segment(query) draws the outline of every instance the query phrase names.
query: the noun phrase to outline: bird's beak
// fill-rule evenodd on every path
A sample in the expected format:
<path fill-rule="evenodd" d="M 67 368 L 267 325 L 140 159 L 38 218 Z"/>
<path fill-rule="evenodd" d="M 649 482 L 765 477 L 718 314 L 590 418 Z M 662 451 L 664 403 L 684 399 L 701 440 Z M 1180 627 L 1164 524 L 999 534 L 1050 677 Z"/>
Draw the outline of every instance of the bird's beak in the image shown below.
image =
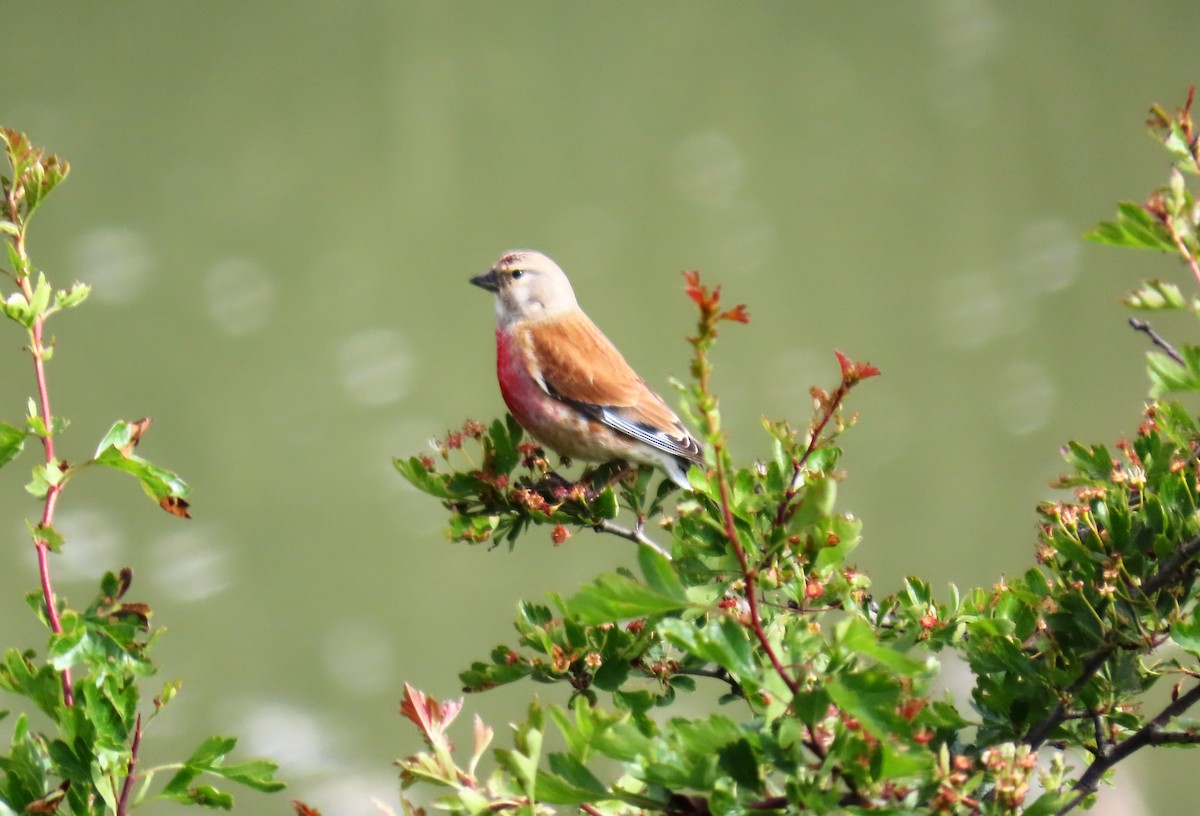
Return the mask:
<path fill-rule="evenodd" d="M 469 282 L 486 290 L 494 293 L 498 291 L 498 279 L 494 269 L 490 269 L 482 273 L 471 278 Z"/>

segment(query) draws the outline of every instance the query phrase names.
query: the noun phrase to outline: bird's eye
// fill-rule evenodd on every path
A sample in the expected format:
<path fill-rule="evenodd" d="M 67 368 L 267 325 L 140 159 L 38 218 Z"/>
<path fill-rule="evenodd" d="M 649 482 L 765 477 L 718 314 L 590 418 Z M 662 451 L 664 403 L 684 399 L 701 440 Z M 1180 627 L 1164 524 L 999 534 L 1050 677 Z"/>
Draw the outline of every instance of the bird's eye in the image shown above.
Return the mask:
<path fill-rule="evenodd" d="M 524 270 L 520 269 L 514 269 L 510 274 L 511 279 L 515 280 L 521 278 L 524 274 Z"/>

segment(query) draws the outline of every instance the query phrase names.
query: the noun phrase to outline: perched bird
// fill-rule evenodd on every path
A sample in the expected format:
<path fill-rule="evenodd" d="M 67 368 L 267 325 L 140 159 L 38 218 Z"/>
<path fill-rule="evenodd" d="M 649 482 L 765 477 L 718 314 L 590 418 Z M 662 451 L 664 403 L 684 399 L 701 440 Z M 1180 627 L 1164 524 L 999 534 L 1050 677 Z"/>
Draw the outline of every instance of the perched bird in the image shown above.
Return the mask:
<path fill-rule="evenodd" d="M 469 281 L 495 294 L 497 357 L 497 375 L 502 395 L 513 416 L 540 443 L 565 456 L 596 462 L 618 459 L 660 467 L 677 485 L 690 490 L 685 474 L 691 463 L 703 464 L 703 450 L 661 398 L 633 370 L 611 342 L 580 308 L 566 274 L 548 257 L 532 250 L 506 252 L 491 268 Z"/>

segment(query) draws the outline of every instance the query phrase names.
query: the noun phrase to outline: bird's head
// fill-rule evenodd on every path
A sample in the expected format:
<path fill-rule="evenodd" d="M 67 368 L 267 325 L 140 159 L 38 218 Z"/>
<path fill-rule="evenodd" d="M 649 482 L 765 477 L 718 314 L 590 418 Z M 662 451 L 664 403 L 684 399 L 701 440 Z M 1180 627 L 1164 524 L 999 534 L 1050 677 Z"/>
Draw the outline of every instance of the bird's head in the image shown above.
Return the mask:
<path fill-rule="evenodd" d="M 470 279 L 471 283 L 494 293 L 498 321 L 502 324 L 525 319 L 540 320 L 576 310 L 578 306 L 573 290 L 565 274 L 551 259 L 539 252 L 528 250 L 506 252 L 490 269 Z"/>

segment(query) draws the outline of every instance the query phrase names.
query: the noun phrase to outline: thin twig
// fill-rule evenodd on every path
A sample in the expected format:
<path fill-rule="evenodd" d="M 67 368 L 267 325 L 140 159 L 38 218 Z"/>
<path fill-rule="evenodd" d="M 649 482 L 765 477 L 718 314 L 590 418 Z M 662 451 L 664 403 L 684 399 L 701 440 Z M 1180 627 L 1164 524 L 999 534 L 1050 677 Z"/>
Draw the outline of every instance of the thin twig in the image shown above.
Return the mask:
<path fill-rule="evenodd" d="M 126 774 L 117 806 L 116 816 L 126 816 L 128 809 L 128 802 L 133 783 L 136 777 L 135 772 L 142 732 L 141 714 L 139 713 L 136 718 L 133 738 L 130 755 L 126 769 Z"/>
<path fill-rule="evenodd" d="M 1128 318 L 1128 324 L 1136 331 L 1143 332 L 1149 337 L 1153 344 L 1157 346 L 1161 349 L 1173 360 L 1181 365 L 1186 365 L 1185 361 L 1181 354 L 1167 341 L 1163 338 L 1145 321 L 1135 318 Z"/>
<path fill-rule="evenodd" d="M 1088 683 L 1115 651 L 1115 646 L 1109 645 L 1096 652 L 1084 662 L 1079 675 L 1060 695 L 1060 700 L 1045 718 L 1029 730 L 1022 741 L 1034 750 L 1040 747 L 1051 731 L 1066 719 L 1066 701 L 1073 699 L 1076 693 Z"/>
<path fill-rule="evenodd" d="M 1063 816 L 1068 813 L 1094 792 L 1103 776 L 1116 764 L 1138 750 L 1149 745 L 1158 745 L 1171 743 L 1192 744 L 1200 742 L 1200 736 L 1189 732 L 1166 732 L 1162 729 L 1172 720 L 1200 701 L 1200 683 L 1181 695 L 1164 708 L 1150 721 L 1131 736 L 1115 746 L 1103 756 L 1095 759 L 1073 787 L 1077 794 L 1057 812 L 1057 816 Z"/>
<path fill-rule="evenodd" d="M 1200 534 L 1180 546 L 1164 561 L 1153 575 L 1141 584 L 1141 592 L 1146 595 L 1151 594 L 1166 586 L 1169 581 L 1177 576 L 1173 575 L 1183 566 L 1184 562 L 1200 553 Z"/>
<path fill-rule="evenodd" d="M 1165 223 L 1178 251 L 1187 262 L 1197 282 L 1200 283 L 1200 264 L 1197 260 L 1191 253 L 1173 224 L 1170 219 L 1166 219 Z"/>
<path fill-rule="evenodd" d="M 637 543 L 647 547 L 671 561 L 671 555 L 660 546 L 645 535 L 640 524 L 633 528 L 627 528 L 608 520 L 604 520 L 592 526 L 594 532 L 611 534 Z"/>
<path fill-rule="evenodd" d="M 1043 743 L 1051 731 L 1067 719 L 1066 705 L 1098 672 L 1117 649 L 1116 644 L 1108 644 L 1094 653 L 1084 662 L 1079 675 L 1060 695 L 1060 700 L 1044 719 L 1030 729 L 1022 741 L 1035 750 Z M 1196 536 L 1179 546 L 1139 588 L 1142 594 L 1148 596 L 1160 590 L 1179 577 L 1179 571 L 1187 561 L 1200 553 L 1200 536 Z"/>
<path fill-rule="evenodd" d="M 713 678 L 722 681 L 729 685 L 732 694 L 745 699 L 744 689 L 722 666 L 716 669 L 698 668 L 680 668 L 673 672 L 675 674 Z"/>

